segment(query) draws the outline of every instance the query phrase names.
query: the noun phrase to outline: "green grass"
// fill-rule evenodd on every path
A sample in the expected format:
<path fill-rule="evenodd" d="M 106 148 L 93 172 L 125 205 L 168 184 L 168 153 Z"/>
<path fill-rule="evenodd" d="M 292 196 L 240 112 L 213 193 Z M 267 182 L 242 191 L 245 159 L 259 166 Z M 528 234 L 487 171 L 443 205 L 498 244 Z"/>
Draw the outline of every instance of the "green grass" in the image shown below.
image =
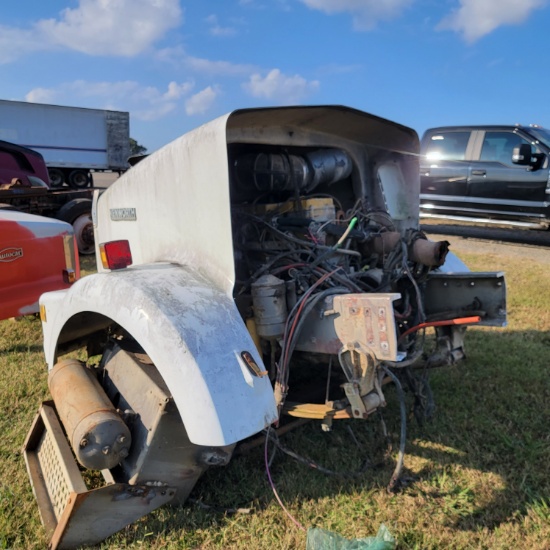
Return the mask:
<path fill-rule="evenodd" d="M 285 506 L 302 525 L 322 527 L 349 538 L 373 536 L 383 522 L 397 539 L 399 549 L 471 549 L 550 548 L 550 336 L 550 272 L 538 263 L 516 258 L 469 253 L 460 255 L 474 270 L 505 270 L 508 288 L 509 324 L 505 329 L 470 328 L 467 333 L 468 360 L 452 368 L 433 371 L 431 382 L 437 406 L 435 419 L 422 427 L 410 421 L 405 472 L 411 483 L 396 495 L 384 490 L 395 464 L 393 455 L 381 468 L 369 471 L 360 479 L 353 481 L 324 476 L 283 456 L 276 456 L 270 472 Z M 248 508 L 251 512 L 232 515 L 202 508 L 195 504 L 158 510 L 105 541 L 100 548 L 149 548 L 153 549 L 230 548 L 254 549 L 305 548 L 306 534 L 293 526 L 277 503 L 266 480 L 262 447 L 234 459 L 228 467 L 208 470 L 192 493 L 193 499 L 224 508 Z M 0 322 L 0 548 L 44 548 L 47 543 L 25 470 L 21 447 L 39 403 L 47 397 L 46 370 L 42 354 L 40 322 L 33 317 L 17 321 Z M 370 442 L 380 433 L 377 422 L 350 423 L 364 447 L 360 452 L 343 424 L 336 424 L 332 433 L 324 434 L 314 422 L 286 435 L 283 442 L 289 447 L 334 468 L 357 468 L 365 454 L 380 455 Z M 399 420 L 393 392 L 388 388 L 389 406 L 384 416 L 394 431 Z"/>

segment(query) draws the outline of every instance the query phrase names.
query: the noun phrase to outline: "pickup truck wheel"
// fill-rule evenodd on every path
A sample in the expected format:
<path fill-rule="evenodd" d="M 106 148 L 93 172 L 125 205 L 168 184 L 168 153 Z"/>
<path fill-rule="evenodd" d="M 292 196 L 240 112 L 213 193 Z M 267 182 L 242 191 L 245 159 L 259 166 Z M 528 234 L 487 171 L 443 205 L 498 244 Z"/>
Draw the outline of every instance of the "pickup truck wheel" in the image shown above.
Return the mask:
<path fill-rule="evenodd" d="M 65 204 L 58 212 L 56 217 L 73 225 L 74 232 L 79 252 L 84 255 L 95 253 L 95 248 L 93 226 L 91 215 L 92 201 L 89 199 L 75 199 Z"/>
<path fill-rule="evenodd" d="M 61 187 L 64 183 L 65 178 L 64 174 L 62 170 L 57 168 L 49 168 L 48 173 L 50 182 L 50 186 L 53 188 Z"/>
<path fill-rule="evenodd" d="M 88 187 L 90 183 L 90 175 L 88 171 L 82 170 L 73 170 L 69 175 L 69 185 L 74 188 L 78 188 L 79 189 Z"/>

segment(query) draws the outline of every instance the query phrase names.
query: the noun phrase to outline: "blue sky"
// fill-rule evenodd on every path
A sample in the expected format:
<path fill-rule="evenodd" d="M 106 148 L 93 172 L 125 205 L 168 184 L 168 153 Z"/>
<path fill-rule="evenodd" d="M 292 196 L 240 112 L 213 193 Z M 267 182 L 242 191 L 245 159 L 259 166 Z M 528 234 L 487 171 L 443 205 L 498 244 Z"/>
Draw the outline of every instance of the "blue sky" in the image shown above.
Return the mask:
<path fill-rule="evenodd" d="M 20 0 L 0 3 L 0 99 L 130 111 L 131 135 L 151 152 L 202 123 L 237 108 L 289 104 L 343 104 L 400 122 L 421 133 L 430 126 L 453 124 L 535 123 L 550 127 L 548 104 L 550 77 L 546 56 L 550 51 L 550 0 L 120 0 Z"/>

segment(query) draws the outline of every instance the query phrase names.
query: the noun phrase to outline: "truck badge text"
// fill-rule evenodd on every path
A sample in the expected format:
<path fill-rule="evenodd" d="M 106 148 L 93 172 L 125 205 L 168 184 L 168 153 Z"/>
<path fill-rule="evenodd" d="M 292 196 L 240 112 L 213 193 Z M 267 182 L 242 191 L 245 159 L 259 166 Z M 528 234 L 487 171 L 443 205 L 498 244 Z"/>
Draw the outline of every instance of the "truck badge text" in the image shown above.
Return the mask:
<path fill-rule="evenodd" d="M 0 262 L 11 262 L 23 257 L 23 248 L 18 248 L 10 247 L 4 249 L 0 251 Z"/>
<path fill-rule="evenodd" d="M 110 210 L 110 217 L 112 221 L 136 221 L 137 219 L 136 212 L 136 208 L 115 208 Z"/>

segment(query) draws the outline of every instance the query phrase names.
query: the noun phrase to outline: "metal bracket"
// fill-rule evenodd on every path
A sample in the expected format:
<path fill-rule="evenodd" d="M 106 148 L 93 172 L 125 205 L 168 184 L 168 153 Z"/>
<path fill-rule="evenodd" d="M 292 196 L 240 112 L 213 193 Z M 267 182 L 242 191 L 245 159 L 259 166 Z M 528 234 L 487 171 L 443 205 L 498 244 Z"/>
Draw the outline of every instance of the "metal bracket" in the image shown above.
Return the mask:
<path fill-rule="evenodd" d="M 297 350 L 307 352 L 322 353 L 337 355 L 343 346 L 348 346 L 350 342 L 355 343 L 368 350 L 370 355 L 381 361 L 394 361 L 398 360 L 397 340 L 393 307 L 393 302 L 400 298 L 400 294 L 394 293 L 367 294 L 349 294 L 329 296 L 310 313 L 302 330 L 296 346 Z"/>
<path fill-rule="evenodd" d="M 425 313 L 428 319 L 441 319 L 477 314 L 482 317 L 480 325 L 491 326 L 506 326 L 506 287 L 504 274 L 500 272 L 480 272 L 450 273 L 430 272 L 425 284 Z"/>
<path fill-rule="evenodd" d="M 353 417 L 366 419 L 368 417 L 368 413 L 364 403 L 361 398 L 359 385 L 355 383 L 346 383 L 342 386 L 350 403 L 352 411 Z"/>

